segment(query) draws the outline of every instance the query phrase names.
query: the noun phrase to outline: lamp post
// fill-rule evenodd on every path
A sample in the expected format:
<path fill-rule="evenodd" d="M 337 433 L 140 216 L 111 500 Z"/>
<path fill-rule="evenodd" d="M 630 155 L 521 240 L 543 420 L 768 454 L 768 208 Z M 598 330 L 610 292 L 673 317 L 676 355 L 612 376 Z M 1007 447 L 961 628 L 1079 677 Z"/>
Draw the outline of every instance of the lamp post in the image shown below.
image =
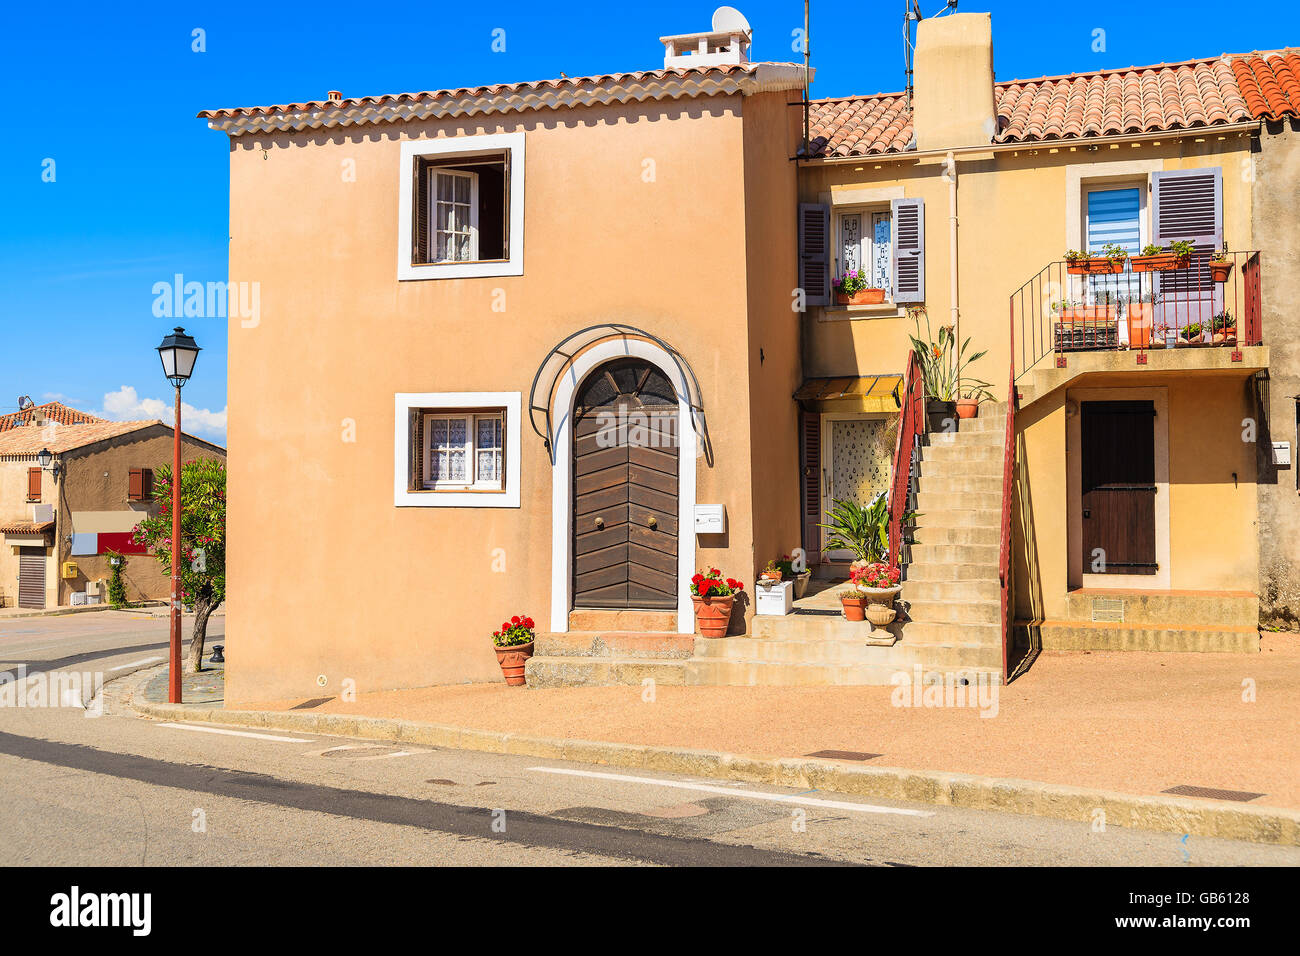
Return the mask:
<path fill-rule="evenodd" d="M 181 703 L 181 521 L 181 390 L 190 377 L 200 349 L 193 338 L 187 335 L 182 327 L 175 327 L 173 333 L 165 337 L 157 348 L 165 376 L 175 388 L 175 404 L 172 483 L 171 588 L 169 679 L 169 703 Z"/>

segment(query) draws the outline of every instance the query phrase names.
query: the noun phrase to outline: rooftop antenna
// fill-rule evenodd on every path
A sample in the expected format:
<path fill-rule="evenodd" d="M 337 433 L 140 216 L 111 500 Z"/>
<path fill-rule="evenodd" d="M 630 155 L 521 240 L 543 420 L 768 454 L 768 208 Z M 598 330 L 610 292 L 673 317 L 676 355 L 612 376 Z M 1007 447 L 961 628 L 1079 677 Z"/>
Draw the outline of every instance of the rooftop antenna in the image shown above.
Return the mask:
<path fill-rule="evenodd" d="M 18 410 L 21 411 L 34 406 L 33 400 L 29 396 L 23 395 L 18 397 L 17 406 L 18 404 Z"/>
<path fill-rule="evenodd" d="M 905 67 L 905 107 L 907 111 L 911 111 L 914 88 L 914 24 L 918 24 L 922 18 L 918 0 L 906 0 L 906 5 L 903 32 Z"/>
<path fill-rule="evenodd" d="M 803 46 L 804 61 L 803 86 L 803 104 L 804 124 L 803 151 L 806 158 L 810 156 L 810 85 L 809 81 L 810 59 L 810 0 L 804 0 L 804 19 Z"/>

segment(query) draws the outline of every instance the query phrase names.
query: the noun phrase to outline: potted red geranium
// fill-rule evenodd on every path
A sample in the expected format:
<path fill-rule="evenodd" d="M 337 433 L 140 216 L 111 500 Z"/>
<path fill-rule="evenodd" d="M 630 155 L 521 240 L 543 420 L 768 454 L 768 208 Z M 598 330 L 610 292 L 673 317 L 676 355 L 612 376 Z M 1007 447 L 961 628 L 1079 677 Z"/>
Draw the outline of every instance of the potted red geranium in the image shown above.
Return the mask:
<path fill-rule="evenodd" d="M 508 686 L 522 686 L 526 684 L 525 671 L 526 661 L 533 655 L 535 623 L 531 617 L 516 615 L 502 625 L 492 636 L 497 658 Z"/>
<path fill-rule="evenodd" d="M 721 638 L 726 636 L 736 595 L 743 590 L 743 583 L 733 578 L 724 578 L 718 568 L 710 568 L 707 574 L 698 571 L 691 580 L 690 588 L 700 634 L 707 638 Z"/>
<path fill-rule="evenodd" d="M 861 613 L 876 626 L 883 626 L 893 621 L 896 613 L 892 603 L 901 591 L 901 572 L 899 568 L 886 562 L 869 562 L 859 561 L 850 566 L 850 575 L 855 599 L 862 601 Z"/>

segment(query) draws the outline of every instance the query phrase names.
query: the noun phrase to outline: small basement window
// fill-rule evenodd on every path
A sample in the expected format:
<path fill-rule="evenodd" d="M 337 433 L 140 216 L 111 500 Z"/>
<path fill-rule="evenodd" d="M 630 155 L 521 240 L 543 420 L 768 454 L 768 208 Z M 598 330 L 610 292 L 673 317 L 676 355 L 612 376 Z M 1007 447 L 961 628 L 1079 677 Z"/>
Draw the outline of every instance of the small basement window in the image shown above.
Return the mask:
<path fill-rule="evenodd" d="M 395 505 L 440 507 L 518 507 L 520 496 L 519 476 L 521 392 L 496 393 L 404 393 L 396 396 L 395 468 Z"/>
<path fill-rule="evenodd" d="M 403 143 L 402 204 L 403 239 L 399 253 L 399 279 L 428 279 L 522 274 L 523 180 L 522 170 L 524 133 L 461 137 Z"/>

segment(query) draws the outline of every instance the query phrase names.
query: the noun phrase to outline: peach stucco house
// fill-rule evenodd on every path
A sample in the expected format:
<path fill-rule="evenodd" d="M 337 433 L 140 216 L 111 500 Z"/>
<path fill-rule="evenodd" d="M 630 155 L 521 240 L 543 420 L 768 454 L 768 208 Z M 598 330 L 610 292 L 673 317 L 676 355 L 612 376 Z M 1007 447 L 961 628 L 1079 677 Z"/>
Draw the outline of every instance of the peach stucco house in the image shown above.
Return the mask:
<path fill-rule="evenodd" d="M 529 683 L 886 683 L 912 665 L 1003 677 L 1015 663 L 1013 626 L 1033 645 L 1257 649 L 1257 448 L 1240 440 L 1241 420 L 1258 414 L 1257 381 L 1269 368 L 1269 250 L 1259 250 L 1260 184 L 1242 174 L 1263 131 L 1235 59 L 995 84 L 990 17 L 960 14 L 920 24 L 914 92 L 810 102 L 804 143 L 803 64 L 751 62 L 748 32 L 666 36 L 663 70 L 202 112 L 230 141 L 230 281 L 260 284 L 261 319 L 230 321 L 228 633 L 235 638 L 227 672 L 231 701 L 316 696 L 352 683 L 360 690 L 499 678 L 488 636 L 510 614 L 531 614 L 540 628 Z M 687 583 L 695 568 L 714 566 L 749 583 L 769 560 L 802 548 L 822 581 L 842 578 L 847 556 L 828 548 L 821 524 L 834 500 L 866 501 L 881 490 L 922 512 L 897 558 L 907 566 L 905 616 L 865 646 L 815 585 L 790 616 L 736 613 L 728 640 L 697 641 Z M 968 374 L 992 383 L 980 417 L 927 431 L 907 338 L 917 308 L 989 352 Z M 1074 276 L 1059 262 L 1066 249 L 1192 240 L 1197 254 L 1179 275 Z M 1155 348 L 1150 326 L 1167 324 L 1175 334 L 1235 309 L 1235 340 Z M 883 302 L 838 306 L 831 281 L 850 268 L 868 273 Z M 1207 284 L 1208 253 L 1229 243 L 1236 269 L 1223 286 Z M 1148 323 L 1129 326 L 1126 306 L 1155 291 Z M 601 441 L 608 423 L 642 430 L 648 441 Z M 1106 447 L 1135 448 L 1136 470 Z M 1097 548 L 1111 553 L 1107 572 L 1088 559 Z M 1102 497 L 1132 486 L 1119 511 Z"/>

